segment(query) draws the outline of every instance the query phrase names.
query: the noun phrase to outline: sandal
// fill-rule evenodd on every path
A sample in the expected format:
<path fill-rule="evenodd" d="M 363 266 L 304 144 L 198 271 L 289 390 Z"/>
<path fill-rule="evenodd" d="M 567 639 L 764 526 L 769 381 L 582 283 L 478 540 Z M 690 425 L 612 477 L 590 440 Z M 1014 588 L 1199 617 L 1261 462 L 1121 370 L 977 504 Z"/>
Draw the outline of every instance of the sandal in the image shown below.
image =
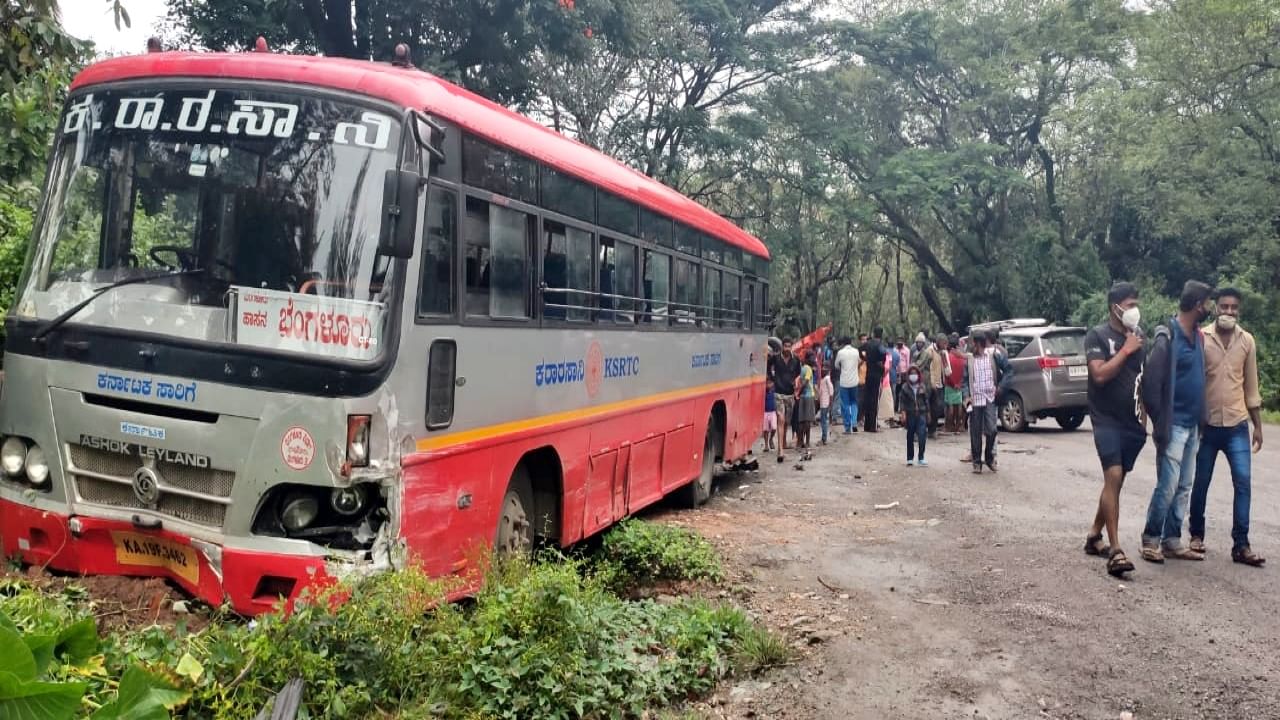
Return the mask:
<path fill-rule="evenodd" d="M 1122 550 L 1116 548 L 1111 553 L 1107 565 L 1107 572 L 1114 577 L 1122 578 L 1124 574 L 1134 571 L 1135 567 Z"/>
<path fill-rule="evenodd" d="M 1146 561 L 1159 564 L 1164 562 L 1165 558 L 1159 546 L 1149 545 L 1143 545 L 1141 552 L 1141 557 Z"/>
<path fill-rule="evenodd" d="M 1108 557 L 1110 552 L 1110 547 L 1103 542 L 1103 536 L 1100 532 L 1099 534 L 1088 536 L 1084 546 L 1084 551 L 1087 555 L 1094 556 Z"/>
<path fill-rule="evenodd" d="M 1254 567 L 1260 567 L 1264 565 L 1265 559 L 1253 552 L 1248 546 L 1232 550 L 1232 558 L 1233 562 L 1248 565 Z"/>
<path fill-rule="evenodd" d="M 1192 537 L 1189 544 L 1190 551 L 1192 551 L 1203 555 L 1207 553 L 1203 538 L 1196 537 Z"/>
<path fill-rule="evenodd" d="M 1204 561 L 1204 555 L 1195 551 L 1188 547 L 1165 547 L 1162 552 L 1166 558 L 1193 561 Z"/>

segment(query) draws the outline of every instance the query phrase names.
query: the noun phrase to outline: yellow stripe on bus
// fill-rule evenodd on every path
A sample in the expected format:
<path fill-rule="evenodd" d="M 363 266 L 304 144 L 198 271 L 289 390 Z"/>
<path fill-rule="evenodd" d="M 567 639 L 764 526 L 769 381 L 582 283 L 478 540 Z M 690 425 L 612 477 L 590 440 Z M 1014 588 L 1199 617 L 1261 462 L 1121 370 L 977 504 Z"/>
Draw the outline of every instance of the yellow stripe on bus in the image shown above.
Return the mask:
<path fill-rule="evenodd" d="M 417 451 L 429 451 L 550 425 L 576 421 L 586 421 L 616 412 L 685 399 L 717 391 L 749 386 L 762 378 L 749 377 L 649 395 L 602 405 L 561 412 L 467 430 L 440 436 L 424 438 L 416 442 Z"/>

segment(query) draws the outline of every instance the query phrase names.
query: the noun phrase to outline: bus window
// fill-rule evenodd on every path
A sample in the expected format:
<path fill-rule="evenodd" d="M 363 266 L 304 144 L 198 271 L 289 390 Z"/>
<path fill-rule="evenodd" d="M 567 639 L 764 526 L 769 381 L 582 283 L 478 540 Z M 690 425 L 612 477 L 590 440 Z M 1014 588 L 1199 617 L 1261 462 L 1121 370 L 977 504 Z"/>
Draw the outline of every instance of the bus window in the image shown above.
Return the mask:
<path fill-rule="evenodd" d="M 644 291 L 645 305 L 643 319 L 645 323 L 665 324 L 669 313 L 670 287 L 670 257 L 654 251 L 645 251 L 644 282 Z"/>
<path fill-rule="evenodd" d="M 746 291 L 742 316 L 742 326 L 748 330 L 754 330 L 756 326 L 756 318 L 754 314 L 755 305 L 756 285 L 748 280 L 745 284 Z"/>
<path fill-rule="evenodd" d="M 674 315 L 676 323 L 682 325 L 693 325 L 696 321 L 696 307 L 699 298 L 698 285 L 698 267 L 695 263 L 677 258 L 675 262 L 673 283 L 674 287 Z"/>
<path fill-rule="evenodd" d="M 590 222 L 595 222 L 595 191 L 593 186 L 569 175 L 554 170 L 546 166 L 541 166 L 541 206 L 551 211 Z"/>
<path fill-rule="evenodd" d="M 723 310 L 720 314 L 721 326 L 726 327 L 739 328 L 743 326 L 742 317 L 740 311 L 740 277 L 725 271 L 723 282 L 723 300 L 721 304 Z"/>
<path fill-rule="evenodd" d="M 632 323 L 636 292 L 636 248 L 628 243 L 602 237 L 600 241 L 599 266 L 600 318 L 602 322 Z"/>
<path fill-rule="evenodd" d="M 716 318 L 721 314 L 718 309 L 720 305 L 721 280 L 721 271 L 711 268 L 704 268 L 704 277 L 703 292 L 701 304 L 703 308 L 699 309 L 700 327 L 714 327 L 716 323 Z"/>
<path fill-rule="evenodd" d="M 547 287 L 561 290 L 549 291 L 544 294 L 544 317 L 554 319 L 565 319 L 582 321 L 590 319 L 590 310 L 584 308 L 592 305 L 592 233 L 549 220 L 544 223 L 543 281 Z"/>
<path fill-rule="evenodd" d="M 466 311 L 467 315 L 514 319 L 529 318 L 528 303 L 529 291 L 528 230 L 531 217 L 521 212 L 468 196 L 466 203 L 466 246 L 465 265 L 466 287 Z"/>
<path fill-rule="evenodd" d="M 602 226 L 630 236 L 638 236 L 638 206 L 632 203 L 602 190 L 597 192 L 597 202 L 598 224 Z"/>
<path fill-rule="evenodd" d="M 673 223 L 671 219 L 647 209 L 641 209 L 641 237 L 648 241 L 664 247 L 673 247 Z"/>
<path fill-rule="evenodd" d="M 537 201 L 537 167 L 533 160 L 514 152 L 496 147 L 467 134 L 462 141 L 463 167 L 463 180 L 467 184 L 532 204 Z"/>
<path fill-rule="evenodd" d="M 454 311 L 454 263 L 457 227 L 457 202 L 455 192 L 442 188 L 433 186 L 429 189 L 427 201 L 425 237 L 423 245 L 421 272 L 421 285 L 418 311 L 419 315 L 452 315 Z"/>
<path fill-rule="evenodd" d="M 720 264 L 724 264 L 723 243 L 717 239 L 703 233 L 699 233 L 702 247 L 702 257 L 707 260 Z"/>
<path fill-rule="evenodd" d="M 675 248 L 680 251 L 696 257 L 700 256 L 702 234 L 678 222 L 675 227 Z"/>
<path fill-rule="evenodd" d="M 433 341 L 430 347 L 429 356 L 427 391 L 427 412 L 426 425 L 428 429 L 441 429 L 451 424 L 453 418 L 456 372 L 456 344 L 454 340 L 442 339 Z"/>

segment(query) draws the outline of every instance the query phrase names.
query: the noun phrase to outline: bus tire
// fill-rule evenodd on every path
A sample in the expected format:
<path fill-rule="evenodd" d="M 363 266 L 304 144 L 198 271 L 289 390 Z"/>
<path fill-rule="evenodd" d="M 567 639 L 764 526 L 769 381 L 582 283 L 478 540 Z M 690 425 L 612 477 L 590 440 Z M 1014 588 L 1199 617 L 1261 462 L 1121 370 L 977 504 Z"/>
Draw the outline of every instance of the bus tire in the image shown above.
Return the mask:
<path fill-rule="evenodd" d="M 532 553 L 534 542 L 534 531 L 531 515 L 533 509 L 532 488 L 527 469 L 521 464 L 514 470 L 500 508 L 495 538 L 495 554 L 502 556 L 526 556 Z"/>
<path fill-rule="evenodd" d="M 691 482 L 676 491 L 678 503 L 682 506 L 688 508 L 696 508 L 706 503 L 710 499 L 715 466 L 716 442 L 715 434 L 716 428 L 714 421 L 709 421 L 704 441 L 699 475 Z"/>

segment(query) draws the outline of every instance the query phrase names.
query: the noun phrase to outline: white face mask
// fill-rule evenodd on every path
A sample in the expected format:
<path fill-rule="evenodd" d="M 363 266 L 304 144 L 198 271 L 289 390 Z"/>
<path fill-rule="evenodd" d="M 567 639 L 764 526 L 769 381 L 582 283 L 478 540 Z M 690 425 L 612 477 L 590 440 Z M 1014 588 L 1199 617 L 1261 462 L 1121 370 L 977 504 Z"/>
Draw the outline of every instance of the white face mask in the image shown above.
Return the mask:
<path fill-rule="evenodd" d="M 1227 315 L 1219 315 L 1216 320 L 1217 327 L 1222 330 L 1227 331 L 1233 331 L 1236 327 L 1237 323 L 1237 319 L 1235 316 Z"/>
<path fill-rule="evenodd" d="M 1120 311 L 1120 318 L 1123 325 L 1131 332 L 1136 331 L 1140 323 L 1141 318 L 1140 309 L 1136 306 L 1126 309 L 1122 309 L 1119 305 L 1115 305 L 1115 309 Z"/>
<path fill-rule="evenodd" d="M 913 374 L 908 376 L 908 381 L 913 385 L 920 383 L 920 377 Z"/>

